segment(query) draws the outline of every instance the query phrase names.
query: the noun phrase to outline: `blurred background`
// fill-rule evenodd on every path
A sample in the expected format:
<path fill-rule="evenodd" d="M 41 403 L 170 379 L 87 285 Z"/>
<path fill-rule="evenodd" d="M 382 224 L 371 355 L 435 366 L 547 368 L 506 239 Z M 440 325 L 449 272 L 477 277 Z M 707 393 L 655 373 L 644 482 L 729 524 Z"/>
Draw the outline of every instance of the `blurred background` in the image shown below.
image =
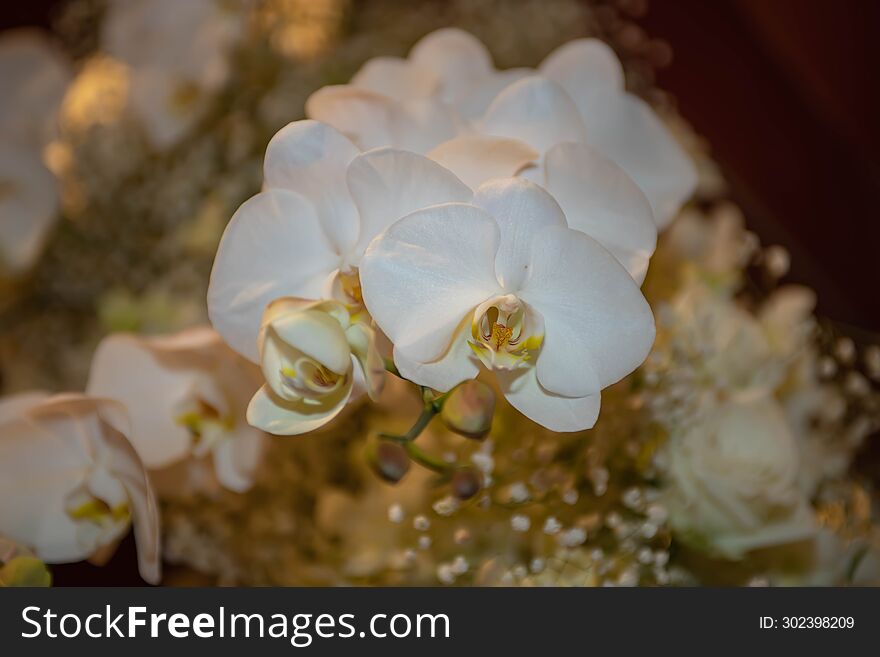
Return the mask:
<path fill-rule="evenodd" d="M 669 93 L 667 99 L 706 141 L 729 183 L 729 196 L 743 209 L 748 225 L 765 245 L 782 244 L 791 255 L 791 270 L 785 281 L 805 283 L 816 290 L 819 298 L 818 314 L 834 321 L 852 335 L 880 333 L 878 253 L 880 233 L 876 204 L 880 194 L 880 138 L 878 86 L 880 3 L 869 0 L 653 0 L 600 0 L 590 3 L 627 16 L 612 35 L 616 49 L 649 44 L 647 82 Z M 137 584 L 134 549 L 129 536 L 108 569 L 81 564 L 53 568 L 56 584 Z M 0 12 L 0 31 L 30 26 L 52 29 L 62 15 L 66 0 L 31 0 L 26 3 L 6 3 Z M 84 307 L 93 315 L 93 300 L 75 288 L 67 300 L 81 316 Z M 863 469 L 880 474 L 880 455 L 876 449 L 862 459 Z M 444 0 L 420 0 L 433 13 L 443 13 Z M 370 0 L 352 0 L 354 17 L 365 13 Z M 548 0 L 539 6 L 549 14 L 562 7 L 562 0 Z M 86 344 L 94 337 L 85 332 L 65 339 Z M 46 327 L 42 315 L 36 312 L 30 326 Z M 77 243 L 71 240 L 58 248 L 77 251 Z M 198 279 L 211 264 L 208 259 L 195 274 Z M 399 54 L 403 46 L 395 43 L 388 51 Z M 52 298 L 56 288 L 48 287 L 43 298 Z M 258 166 L 263 146 L 255 147 Z M 116 234 L 110 232 L 107 239 L 115 246 Z M 122 252 L 123 266 L 134 270 Z M 66 343 L 53 335 L 62 352 Z M 517 0 L 503 2 L 509 11 Z M 56 324 L 68 327 L 60 315 Z M 422 33 L 412 33 L 409 44 Z"/>

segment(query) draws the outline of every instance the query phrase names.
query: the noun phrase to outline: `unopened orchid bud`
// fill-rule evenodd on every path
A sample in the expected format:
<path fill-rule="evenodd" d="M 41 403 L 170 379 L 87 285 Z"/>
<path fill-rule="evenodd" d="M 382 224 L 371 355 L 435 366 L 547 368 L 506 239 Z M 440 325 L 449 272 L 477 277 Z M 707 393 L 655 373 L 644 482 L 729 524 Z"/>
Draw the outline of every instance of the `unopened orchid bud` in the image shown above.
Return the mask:
<path fill-rule="evenodd" d="M 38 558 L 24 555 L 15 557 L 0 567 L 0 587 L 49 587 L 51 583 L 51 575 L 45 564 Z"/>
<path fill-rule="evenodd" d="M 465 466 L 456 470 L 453 475 L 452 480 L 452 490 L 454 495 L 461 500 L 466 500 L 475 496 L 482 488 L 482 476 L 478 470 L 469 466 Z"/>
<path fill-rule="evenodd" d="M 397 483 L 408 473 L 410 466 L 410 459 L 404 447 L 397 443 L 382 440 L 368 447 L 368 458 L 371 466 L 378 476 L 390 483 Z"/>
<path fill-rule="evenodd" d="M 461 384 L 452 390 L 443 405 L 442 414 L 443 421 L 449 429 L 466 437 L 476 439 L 481 439 L 490 431 L 495 407 L 495 394 L 491 387 L 484 383 L 476 380 L 470 380 Z"/>

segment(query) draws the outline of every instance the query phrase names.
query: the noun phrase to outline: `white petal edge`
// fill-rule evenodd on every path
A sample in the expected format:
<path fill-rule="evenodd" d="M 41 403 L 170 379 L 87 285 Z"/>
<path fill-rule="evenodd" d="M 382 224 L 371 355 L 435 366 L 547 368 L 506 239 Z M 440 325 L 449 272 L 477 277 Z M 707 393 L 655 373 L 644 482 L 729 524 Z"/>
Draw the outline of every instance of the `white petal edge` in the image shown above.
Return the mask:
<path fill-rule="evenodd" d="M 89 394 L 118 400 L 128 408 L 132 431 L 127 435 L 147 468 L 160 468 L 186 457 L 190 450 L 191 437 L 188 429 L 174 420 L 175 406 L 188 395 L 193 386 L 197 373 L 184 367 L 180 368 L 159 361 L 144 340 L 129 334 L 112 334 L 100 342 L 93 356 L 86 390 Z"/>
<path fill-rule="evenodd" d="M 432 205 L 448 202 L 468 202 L 472 196 L 471 190 L 451 172 L 428 158 L 410 152 L 386 148 L 368 151 L 354 159 L 347 172 L 348 187 L 360 214 L 360 235 L 355 253 L 362 254 L 373 239 L 397 220 L 419 209 Z"/>
<path fill-rule="evenodd" d="M 313 203 L 329 240 L 337 252 L 344 254 L 351 250 L 358 228 L 358 220 L 356 210 L 345 185 L 346 170 L 350 162 L 359 154 L 359 149 L 346 137 L 332 126 L 313 120 L 302 120 L 290 123 L 273 136 L 267 147 L 264 162 L 264 189 L 286 189 L 301 194 Z"/>
<path fill-rule="evenodd" d="M 539 158 L 540 154 L 522 141 L 508 138 L 478 135 L 463 135 L 440 144 L 428 153 L 428 157 L 452 172 L 472 189 L 476 189 L 482 184 L 490 179 L 514 176 L 523 168 Z"/>
<path fill-rule="evenodd" d="M 368 60 L 351 79 L 350 83 L 354 86 L 372 91 L 397 100 L 412 98 L 429 97 L 435 93 L 440 85 L 440 77 L 430 68 L 401 58 L 381 56 Z"/>
<path fill-rule="evenodd" d="M 504 396 L 511 405 L 524 415 L 535 422 L 553 431 L 562 432 L 571 432 L 589 429 L 593 427 L 598 418 L 601 402 L 600 394 L 577 398 L 569 398 L 553 394 L 544 389 L 538 381 L 534 367 L 519 370 L 495 372 Z"/>
<path fill-rule="evenodd" d="M 405 217 L 393 225 L 371 243 L 362 261 L 360 269 L 363 299 L 375 322 L 405 357 L 421 362 L 429 362 L 440 357 L 450 345 L 454 333 L 463 318 L 479 304 L 499 291 L 494 269 L 495 255 L 499 241 L 499 228 L 494 219 L 483 210 L 467 204 L 449 203 L 420 210 Z"/>
<path fill-rule="evenodd" d="M 428 363 L 420 363 L 407 358 L 398 351 L 394 351 L 394 362 L 400 374 L 406 379 L 420 385 L 442 392 L 446 392 L 462 382 L 476 377 L 480 369 L 478 364 L 468 344 L 468 338 L 470 327 L 470 318 L 464 320 L 454 335 L 450 346 L 446 353 L 436 360 Z"/>
<path fill-rule="evenodd" d="M 591 388 L 582 369 L 591 364 L 601 388 L 611 385 L 631 372 L 643 362 L 650 350 L 655 336 L 654 321 L 650 306 L 629 274 L 607 250 L 585 234 L 568 228 L 550 228 L 533 251 L 531 273 L 520 293 L 521 297 L 544 316 L 545 337 L 536 366 L 538 377 L 543 386 L 559 394 L 578 397 Z"/>
<path fill-rule="evenodd" d="M 290 296 L 318 299 L 328 276 L 340 266 L 341 259 L 327 239 L 313 205 L 304 196 L 284 190 L 270 190 L 259 194 L 244 203 L 233 216 L 222 237 L 211 274 L 207 300 L 211 323 L 233 349 L 253 362 L 259 362 L 257 341 L 263 313 L 267 305 L 276 298 Z"/>
<path fill-rule="evenodd" d="M 564 211 L 569 227 L 585 233 L 597 241 L 614 255 L 640 285 L 644 281 L 650 258 L 656 248 L 657 232 L 650 203 L 636 183 L 616 164 L 586 144 L 562 143 L 551 148 L 546 155 L 544 164 L 545 188 L 552 194 Z"/>
<path fill-rule="evenodd" d="M 281 400 L 273 394 L 267 385 L 262 386 L 253 397 L 247 409 L 247 420 L 250 425 L 272 434 L 286 436 L 299 435 L 316 430 L 333 420 L 343 409 L 349 400 L 353 384 L 349 381 L 348 385 L 341 389 L 338 396 L 324 405 L 312 405 Z"/>
<path fill-rule="evenodd" d="M 692 160 L 651 107 L 638 97 L 627 93 L 600 93 L 592 96 L 586 106 L 579 107 L 587 128 L 588 142 L 619 165 L 639 186 L 651 203 L 656 223 L 661 229 L 668 225 L 697 188 L 697 173 Z"/>
<path fill-rule="evenodd" d="M 536 76 L 520 80 L 509 86 L 494 99 L 482 120 L 482 133 L 518 139 L 528 144 L 542 154 L 557 143 L 565 141 L 581 142 L 587 139 L 587 130 L 575 103 L 561 86 L 548 79 Z"/>

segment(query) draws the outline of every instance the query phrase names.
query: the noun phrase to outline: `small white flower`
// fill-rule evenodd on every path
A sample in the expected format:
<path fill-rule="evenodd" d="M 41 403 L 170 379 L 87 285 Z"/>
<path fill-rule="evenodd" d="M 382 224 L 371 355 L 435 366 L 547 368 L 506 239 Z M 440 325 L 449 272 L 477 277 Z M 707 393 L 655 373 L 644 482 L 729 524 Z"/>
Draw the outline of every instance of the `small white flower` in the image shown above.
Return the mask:
<path fill-rule="evenodd" d="M 116 399 L 127 407 L 132 422 L 131 441 L 147 468 L 151 470 L 161 491 L 166 493 L 160 471 L 179 466 L 171 493 L 179 492 L 182 477 L 196 488 L 208 483 L 198 466 L 210 455 L 217 481 L 228 489 L 241 492 L 249 488 L 263 450 L 263 434 L 246 423 L 245 412 L 248 402 L 260 385 L 259 370 L 227 347 L 217 333 L 208 328 L 194 328 L 169 336 L 143 338 L 127 334 L 114 334 L 104 339 L 98 347 L 93 358 L 87 391 L 93 395 Z"/>
<path fill-rule="evenodd" d="M 798 448 L 781 410 L 773 399 L 730 402 L 707 414 L 701 421 L 670 441 L 666 502 L 673 528 L 685 539 L 736 559 L 752 549 L 797 541 L 811 536 L 816 528 L 807 499 L 798 487 Z"/>
<path fill-rule="evenodd" d="M 264 190 L 240 206 L 225 231 L 214 263 L 208 295 L 208 308 L 213 326 L 236 351 L 258 363 L 257 339 L 264 310 L 274 298 L 337 299 L 356 310 L 362 305 L 358 266 L 367 244 L 395 220 L 417 209 L 437 203 L 469 200 L 473 192 L 450 172 L 429 159 L 407 152 L 383 149 L 362 153 L 337 130 L 315 121 L 297 121 L 286 126 L 269 142 L 264 163 Z"/>
<path fill-rule="evenodd" d="M 590 237 L 569 228 L 560 207 L 546 191 L 522 178 L 489 181 L 478 189 L 471 203 L 447 203 L 416 211 L 391 226 L 370 245 L 361 263 L 362 298 L 377 324 L 393 342 L 395 363 L 405 378 L 444 392 L 478 374 L 480 364 L 494 371 L 508 402 L 532 419 L 555 431 L 574 431 L 592 427 L 598 415 L 600 390 L 632 372 L 645 358 L 655 337 L 652 311 L 632 279 L 612 255 Z"/>
<path fill-rule="evenodd" d="M 218 0 L 112 0 L 103 26 L 102 44 L 107 53 L 129 67 L 130 79 L 129 103 L 157 146 L 164 148 L 174 144 L 203 112 L 207 97 L 226 83 L 230 72 L 229 55 L 239 36 L 242 22 Z"/>
<path fill-rule="evenodd" d="M 474 149 L 471 134 L 512 138 L 533 147 L 541 156 L 559 142 L 585 142 L 620 166 L 641 188 L 650 201 L 658 227 L 665 227 L 696 188 L 697 176 L 694 165 L 668 129 L 648 104 L 625 90 L 623 68 L 613 51 L 598 39 L 581 39 L 569 42 L 550 54 L 536 71 L 522 68 L 496 72 L 486 48 L 472 35 L 452 28 L 431 33 L 415 45 L 408 59 L 382 57 L 368 61 L 348 85 L 325 87 L 314 94 L 306 104 L 307 115 L 338 127 L 363 147 L 394 146 L 426 153 L 437 147 L 443 162 L 465 180 L 469 178 L 452 164 L 449 153 L 472 152 L 474 158 L 482 158 L 481 149 Z M 514 162 L 523 152 L 508 146 L 509 159 Z M 456 161 L 467 163 L 470 158 L 457 154 Z"/>
<path fill-rule="evenodd" d="M 153 583 L 158 582 L 160 573 L 158 508 L 143 465 L 127 437 L 128 421 L 124 407 L 115 401 L 76 394 L 50 396 L 43 393 L 24 393 L 0 400 L 0 533 L 32 549 L 38 557 L 51 564 L 83 560 L 116 543 L 133 524 L 137 544 L 141 576 Z"/>
<path fill-rule="evenodd" d="M 365 384 L 367 392 L 372 399 L 377 399 L 383 385 L 384 365 L 375 344 L 375 335 L 370 326 L 351 315 L 344 305 L 336 301 L 309 301 L 291 298 L 281 298 L 270 303 L 265 312 L 259 340 L 262 371 L 266 381 L 251 401 L 247 413 L 248 423 L 274 434 L 297 435 L 317 429 L 336 417 L 350 399 L 355 385 Z"/>

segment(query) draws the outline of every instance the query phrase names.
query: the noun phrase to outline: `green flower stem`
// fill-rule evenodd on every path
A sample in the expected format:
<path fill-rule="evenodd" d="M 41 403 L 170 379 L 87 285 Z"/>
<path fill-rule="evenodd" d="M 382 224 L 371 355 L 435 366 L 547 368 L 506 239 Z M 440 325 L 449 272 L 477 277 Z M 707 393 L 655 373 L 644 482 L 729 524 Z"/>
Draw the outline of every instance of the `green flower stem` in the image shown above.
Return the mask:
<path fill-rule="evenodd" d="M 380 438 L 394 441 L 402 443 L 409 443 L 415 440 L 424 430 L 438 412 L 432 405 L 426 405 L 414 424 L 405 434 L 401 435 L 382 433 L 379 434 Z"/>
<path fill-rule="evenodd" d="M 454 466 L 424 451 L 413 441 L 404 443 L 407 453 L 412 460 L 422 466 L 440 474 L 448 474 L 454 467 Z"/>
<path fill-rule="evenodd" d="M 410 429 L 404 434 L 379 433 L 379 439 L 398 442 L 404 447 L 411 460 L 426 468 L 441 474 L 447 474 L 455 467 L 426 452 L 415 444 L 416 440 L 435 417 L 440 413 L 449 393 L 438 394 L 429 388 L 423 386 L 419 386 L 424 404 L 422 411 Z M 395 366 L 389 359 L 385 361 L 386 370 L 399 376 Z"/>

